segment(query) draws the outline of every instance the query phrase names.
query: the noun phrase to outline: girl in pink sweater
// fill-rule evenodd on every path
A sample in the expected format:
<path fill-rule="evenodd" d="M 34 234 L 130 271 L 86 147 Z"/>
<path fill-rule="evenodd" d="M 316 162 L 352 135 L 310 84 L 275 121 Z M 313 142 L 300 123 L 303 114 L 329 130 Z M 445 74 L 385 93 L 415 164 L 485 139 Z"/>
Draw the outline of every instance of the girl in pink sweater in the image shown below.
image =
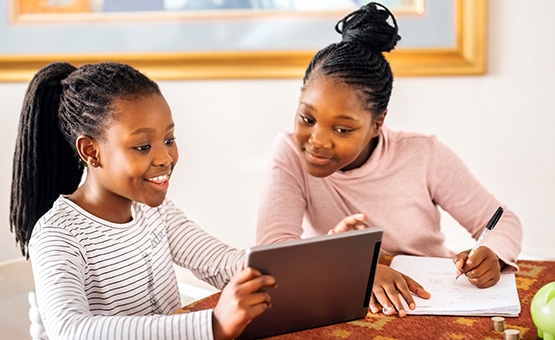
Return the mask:
<path fill-rule="evenodd" d="M 439 206 L 455 218 L 476 240 L 483 231 L 485 225 L 501 203 L 479 183 L 457 155 L 433 136 L 389 130 L 384 124 L 393 81 L 391 69 L 382 52 L 392 50 L 399 39 L 397 23 L 387 8 L 375 3 L 370 3 L 341 20 L 335 28 L 343 37 L 341 42 L 332 44 L 317 53 L 306 70 L 293 130 L 284 132 L 275 141 L 270 172 L 262 195 L 257 231 L 257 243 L 266 244 L 313 236 L 360 227 L 363 218 L 368 226 L 381 226 L 384 230 L 382 252 L 389 255 L 406 254 L 425 256 L 452 257 L 458 271 L 465 274 L 474 285 L 481 288 L 492 286 L 499 280 L 501 271 L 517 271 L 516 261 L 521 247 L 522 232 L 519 219 L 507 207 L 499 222 L 472 257 L 468 258 L 469 250 L 456 254 L 446 249 L 441 231 Z M 430 295 L 421 285 L 410 278 L 386 266 L 379 266 L 374 284 L 370 310 L 377 314 L 379 303 L 387 314 L 407 315 L 400 300 L 405 299 L 410 309 L 416 308 L 410 292 L 427 299 Z"/>

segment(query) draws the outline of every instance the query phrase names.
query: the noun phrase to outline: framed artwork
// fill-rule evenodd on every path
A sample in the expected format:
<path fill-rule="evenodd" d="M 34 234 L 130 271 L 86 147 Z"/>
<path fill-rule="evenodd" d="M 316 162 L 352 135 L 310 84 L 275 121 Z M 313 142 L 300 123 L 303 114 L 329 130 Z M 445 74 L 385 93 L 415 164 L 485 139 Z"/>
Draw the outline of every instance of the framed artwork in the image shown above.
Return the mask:
<path fill-rule="evenodd" d="M 0 81 L 27 81 L 42 67 L 54 61 L 67 61 L 76 65 L 106 61 L 117 61 L 130 64 L 156 79 L 297 78 L 303 76 L 305 68 L 316 51 L 342 38 L 334 29 L 336 22 L 368 1 L 362 0 L 5 0 L 0 5 Z M 487 0 L 381 0 L 396 16 L 402 38 L 395 50 L 386 54 L 396 76 L 480 75 L 486 72 Z"/>

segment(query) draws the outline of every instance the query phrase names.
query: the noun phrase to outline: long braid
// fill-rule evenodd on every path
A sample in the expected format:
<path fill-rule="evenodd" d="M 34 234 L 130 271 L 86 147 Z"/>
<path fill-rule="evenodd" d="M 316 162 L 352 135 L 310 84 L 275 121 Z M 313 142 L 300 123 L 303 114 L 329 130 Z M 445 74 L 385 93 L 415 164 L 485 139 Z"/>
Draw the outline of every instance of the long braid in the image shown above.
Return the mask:
<path fill-rule="evenodd" d="M 137 96 L 151 94 L 161 94 L 157 84 L 136 70 L 127 65 L 115 63 L 105 63 L 82 66 L 78 69 L 67 63 L 53 63 L 40 70 L 31 81 L 27 90 L 22 108 L 14 156 L 10 208 L 10 228 L 14 234 L 23 254 L 28 256 L 27 247 L 34 225 L 43 214 L 47 212 L 60 194 L 71 194 L 77 189 L 83 174 L 84 164 L 78 156 L 75 143 L 78 136 L 84 135 L 101 140 L 103 130 L 114 116 L 112 105 L 115 99 L 133 98 Z"/>
<path fill-rule="evenodd" d="M 10 222 L 11 230 L 15 231 L 16 241 L 20 244 L 22 252 L 26 256 L 26 244 L 30 236 L 34 224 L 50 207 L 53 201 L 52 196 L 54 191 L 64 192 L 66 188 L 79 181 L 82 173 L 82 167 L 75 157 L 73 152 L 58 128 L 57 110 L 62 89 L 61 81 L 76 69 L 68 64 L 54 64 L 41 70 L 32 80 L 27 90 L 21 113 L 18 136 L 14 155 L 10 212 Z"/>
<path fill-rule="evenodd" d="M 367 104 L 370 111 L 375 115 L 382 113 L 387 107 L 392 89 L 393 77 L 390 66 L 382 52 L 388 52 L 392 50 L 400 38 L 398 34 L 398 28 L 395 18 L 387 8 L 377 3 L 370 3 L 348 15 L 337 23 L 336 31 L 342 35 L 342 41 L 328 46 L 318 52 L 311 61 L 305 73 L 304 84 L 309 81 L 312 73 L 335 77 L 354 86 Z M 392 19 L 393 27 L 386 21 Z"/>

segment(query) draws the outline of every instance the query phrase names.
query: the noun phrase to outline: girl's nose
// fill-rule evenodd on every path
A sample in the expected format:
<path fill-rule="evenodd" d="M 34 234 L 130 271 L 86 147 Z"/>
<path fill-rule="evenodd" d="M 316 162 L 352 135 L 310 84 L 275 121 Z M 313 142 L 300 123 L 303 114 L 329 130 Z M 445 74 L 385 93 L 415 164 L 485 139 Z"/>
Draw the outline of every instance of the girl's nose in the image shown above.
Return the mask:
<path fill-rule="evenodd" d="M 160 150 L 156 155 L 154 159 L 153 160 L 154 165 L 157 166 L 167 166 L 171 164 L 174 160 L 172 156 L 168 150 Z"/>
<path fill-rule="evenodd" d="M 330 138 L 324 133 L 317 130 L 310 135 L 308 142 L 317 148 L 323 149 L 332 147 L 332 143 Z"/>

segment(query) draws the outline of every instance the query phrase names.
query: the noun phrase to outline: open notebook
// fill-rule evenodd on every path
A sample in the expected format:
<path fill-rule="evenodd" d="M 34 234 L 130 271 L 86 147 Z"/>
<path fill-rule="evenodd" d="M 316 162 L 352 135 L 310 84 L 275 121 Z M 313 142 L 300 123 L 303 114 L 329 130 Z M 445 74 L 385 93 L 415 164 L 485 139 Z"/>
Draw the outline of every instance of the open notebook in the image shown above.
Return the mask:
<path fill-rule="evenodd" d="M 411 311 L 405 304 L 406 314 L 426 315 L 488 316 L 518 316 L 521 309 L 514 274 L 502 274 L 498 283 L 491 287 L 483 289 L 478 288 L 470 283 L 464 274 L 453 284 L 456 274 L 456 269 L 451 258 L 441 258 L 398 255 L 393 258 L 391 267 L 409 276 L 415 280 L 431 293 L 431 298 L 427 300 L 413 295 L 417 308 Z"/>

